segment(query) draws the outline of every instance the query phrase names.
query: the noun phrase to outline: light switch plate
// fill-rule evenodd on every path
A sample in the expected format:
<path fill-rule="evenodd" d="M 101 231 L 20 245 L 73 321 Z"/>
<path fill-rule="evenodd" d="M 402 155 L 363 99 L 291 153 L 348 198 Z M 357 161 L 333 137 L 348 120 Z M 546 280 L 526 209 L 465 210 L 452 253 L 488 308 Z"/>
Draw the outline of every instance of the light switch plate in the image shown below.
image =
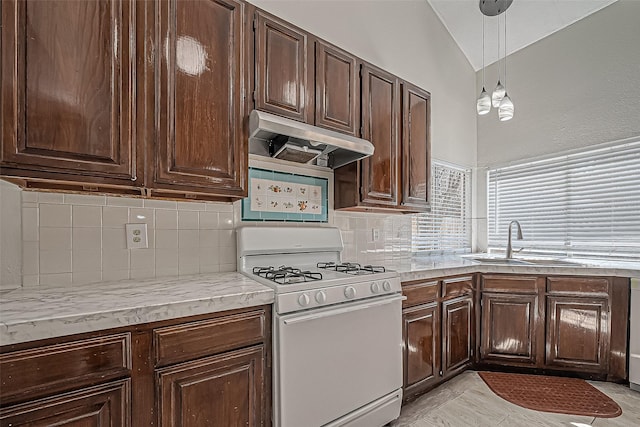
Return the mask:
<path fill-rule="evenodd" d="M 380 229 L 374 228 L 372 230 L 372 241 L 374 242 L 379 241 L 380 237 Z"/>
<path fill-rule="evenodd" d="M 147 226 L 146 222 L 141 224 L 125 224 L 126 232 L 127 249 L 144 248 L 148 248 Z"/>

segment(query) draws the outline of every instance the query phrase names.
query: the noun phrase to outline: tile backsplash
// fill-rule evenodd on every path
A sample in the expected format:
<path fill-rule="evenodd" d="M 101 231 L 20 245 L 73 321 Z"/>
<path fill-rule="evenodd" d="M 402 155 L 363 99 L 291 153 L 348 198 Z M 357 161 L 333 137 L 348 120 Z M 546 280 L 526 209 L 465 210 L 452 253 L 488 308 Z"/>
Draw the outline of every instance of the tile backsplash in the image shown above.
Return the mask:
<path fill-rule="evenodd" d="M 182 202 L 119 197 L 50 193 L 22 191 L 21 207 L 22 213 L 22 286 L 82 284 L 110 280 L 173 276 L 236 270 L 236 244 L 235 240 L 233 204 Z M 126 223 L 147 223 L 148 249 L 127 249 L 125 227 Z"/>
<path fill-rule="evenodd" d="M 182 202 L 124 197 L 22 191 L 12 184 L 1 182 L 2 196 L 2 240 L 0 290 L 24 286 L 75 285 L 112 280 L 175 276 L 236 270 L 236 249 L 235 228 L 239 226 L 264 226 L 264 223 L 241 221 L 241 203 Z M 343 260 L 368 264 L 394 265 L 411 259 L 412 215 L 387 215 L 367 213 L 340 212 L 329 209 L 329 224 L 271 222 L 265 225 L 281 225 L 290 227 L 321 226 L 336 226 L 341 229 L 344 242 Z M 125 227 L 126 223 L 147 223 L 148 249 L 127 249 Z"/>

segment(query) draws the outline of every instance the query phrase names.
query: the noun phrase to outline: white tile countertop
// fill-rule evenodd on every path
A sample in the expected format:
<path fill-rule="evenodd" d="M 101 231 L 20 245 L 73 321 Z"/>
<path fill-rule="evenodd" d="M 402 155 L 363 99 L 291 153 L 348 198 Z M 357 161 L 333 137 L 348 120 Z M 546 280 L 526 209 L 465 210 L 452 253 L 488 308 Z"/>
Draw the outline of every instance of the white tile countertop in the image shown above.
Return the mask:
<path fill-rule="evenodd" d="M 273 303 L 274 291 L 236 272 L 192 276 L 106 282 L 73 287 L 47 288 L 21 288 L 3 293 L 0 297 L 0 346 L 54 337 L 203 314 Z"/>
<path fill-rule="evenodd" d="M 640 277 L 640 262 L 635 262 L 570 258 L 577 265 L 496 265 L 475 261 L 468 255 L 462 256 L 437 256 L 417 258 L 410 262 L 403 262 L 386 266 L 390 269 L 397 271 L 401 274 L 401 281 L 425 280 L 433 278 L 475 273 L 494 273 L 548 275 L 599 276 L 630 277 Z M 488 254 L 475 254 L 479 257 L 486 257 Z"/>

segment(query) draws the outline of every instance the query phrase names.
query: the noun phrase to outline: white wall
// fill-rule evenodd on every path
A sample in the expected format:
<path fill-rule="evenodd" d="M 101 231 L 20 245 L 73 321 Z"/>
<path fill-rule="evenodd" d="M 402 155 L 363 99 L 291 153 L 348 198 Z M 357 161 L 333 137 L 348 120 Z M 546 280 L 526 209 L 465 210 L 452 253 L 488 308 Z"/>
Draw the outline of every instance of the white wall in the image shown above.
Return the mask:
<path fill-rule="evenodd" d="M 535 157 L 545 156 L 640 135 L 640 0 L 620 0 L 594 14 L 507 57 L 507 90 L 515 105 L 515 118 L 506 122 L 499 122 L 496 109 L 477 119 L 478 166 L 475 197 L 476 209 L 479 218 L 476 227 L 479 249 L 486 249 L 486 169 Z M 495 63 L 486 69 L 486 90 L 493 90 L 497 79 L 497 68 Z M 480 92 L 482 85 L 482 71 L 477 72 L 476 95 Z"/>
<path fill-rule="evenodd" d="M 476 165 L 476 120 L 474 99 L 475 95 L 475 73 L 466 58 L 426 0 L 252 0 L 251 3 L 328 41 L 352 53 L 361 58 L 425 89 L 432 94 L 432 154 L 434 158 L 470 167 Z"/>
<path fill-rule="evenodd" d="M 640 135 L 640 0 L 620 0 L 576 23 L 509 56 L 507 60 L 508 91 L 515 105 L 515 117 L 507 122 L 499 122 L 495 108 L 490 114 L 478 118 L 478 167 L 500 165 L 526 158 L 544 155 Z M 487 90 L 492 90 L 497 80 L 497 68 L 494 64 L 486 69 Z M 477 72 L 477 94 L 482 88 L 482 71 Z"/>

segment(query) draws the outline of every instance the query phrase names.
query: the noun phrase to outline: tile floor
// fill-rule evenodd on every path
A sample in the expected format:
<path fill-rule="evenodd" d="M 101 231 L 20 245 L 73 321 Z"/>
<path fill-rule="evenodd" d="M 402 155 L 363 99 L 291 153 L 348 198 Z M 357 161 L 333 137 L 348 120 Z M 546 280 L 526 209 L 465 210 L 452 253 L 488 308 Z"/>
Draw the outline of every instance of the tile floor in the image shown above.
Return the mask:
<path fill-rule="evenodd" d="M 609 396 L 621 406 L 623 414 L 616 418 L 603 418 L 547 413 L 526 409 L 506 401 L 494 394 L 474 371 L 467 371 L 403 407 L 400 418 L 391 424 L 392 427 L 464 427 L 468 426 L 505 427 L 563 426 L 574 427 L 635 427 L 640 426 L 640 394 L 623 385 L 601 382 L 590 383 Z"/>

